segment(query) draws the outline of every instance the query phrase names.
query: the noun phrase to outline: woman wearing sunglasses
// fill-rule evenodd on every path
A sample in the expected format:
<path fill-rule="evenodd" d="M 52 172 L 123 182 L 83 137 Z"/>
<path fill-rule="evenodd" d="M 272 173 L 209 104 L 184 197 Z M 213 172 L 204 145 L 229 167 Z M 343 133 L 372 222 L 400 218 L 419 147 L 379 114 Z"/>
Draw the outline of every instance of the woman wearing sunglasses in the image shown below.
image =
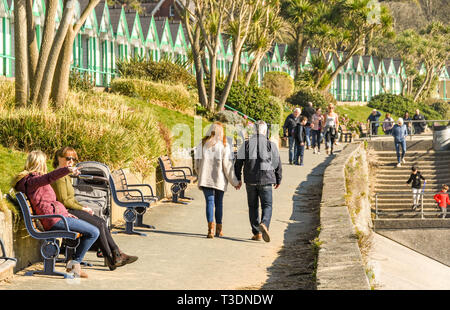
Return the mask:
<path fill-rule="evenodd" d="M 63 204 L 71 214 L 93 225 L 99 229 L 100 234 L 97 240 L 96 244 L 100 249 L 110 270 L 114 270 L 118 267 L 135 262 L 139 258 L 135 256 L 130 256 L 122 252 L 114 241 L 105 221 L 101 218 L 95 215 L 93 210 L 91 208 L 81 205 L 75 198 L 74 190 L 70 176 L 66 174 L 66 176 L 57 180 L 51 184 L 56 194 L 57 200 Z M 53 166 L 54 168 L 73 167 L 78 160 L 76 151 L 70 147 L 63 147 L 56 152 L 54 157 Z"/>

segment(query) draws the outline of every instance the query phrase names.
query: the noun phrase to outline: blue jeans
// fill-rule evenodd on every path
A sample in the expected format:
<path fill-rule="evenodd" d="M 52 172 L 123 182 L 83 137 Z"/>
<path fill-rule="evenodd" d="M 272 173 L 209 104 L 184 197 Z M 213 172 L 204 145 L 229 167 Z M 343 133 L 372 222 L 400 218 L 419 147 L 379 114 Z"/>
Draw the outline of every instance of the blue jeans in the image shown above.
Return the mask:
<path fill-rule="evenodd" d="M 272 215 L 272 185 L 252 185 L 246 184 L 247 197 L 249 210 L 249 218 L 251 226 L 252 231 L 254 235 L 261 233 L 258 228 L 260 223 L 264 223 L 268 230 L 269 228 Z M 259 202 L 261 201 L 262 216 L 262 220 L 260 220 L 259 211 Z"/>
<path fill-rule="evenodd" d="M 80 238 L 80 243 L 76 249 L 74 255 L 73 260 L 81 263 L 86 253 L 89 249 L 94 243 L 97 239 L 100 233 L 98 228 L 82 220 L 66 217 L 67 222 L 70 230 L 82 234 Z M 50 230 L 66 230 L 62 219 L 55 224 L 54 224 Z"/>
<path fill-rule="evenodd" d="M 294 164 L 303 164 L 303 159 L 305 146 L 303 145 L 297 144 L 296 149 L 296 155 L 294 159 Z M 299 156 L 300 158 L 300 163 L 299 160 Z"/>
<path fill-rule="evenodd" d="M 320 152 L 320 146 L 322 139 L 322 137 L 321 130 L 312 130 L 312 145 L 313 147 L 317 147 Z"/>
<path fill-rule="evenodd" d="M 306 144 L 309 148 L 311 145 L 311 127 L 307 126 L 308 127 L 305 127 L 306 143 Z"/>
<path fill-rule="evenodd" d="M 406 151 L 406 140 L 402 140 L 404 141 L 395 141 L 395 146 L 397 157 L 398 163 L 401 163 L 401 159 L 403 159 L 405 155 Z M 402 149 L 402 153 L 400 157 L 400 154 L 400 146 Z"/>
<path fill-rule="evenodd" d="M 223 212 L 223 201 L 224 191 L 219 190 L 211 188 L 203 187 L 202 186 L 202 190 L 204 194 L 206 202 L 206 218 L 209 223 L 214 222 L 214 216 L 216 224 L 222 224 Z"/>
<path fill-rule="evenodd" d="M 289 136 L 288 138 L 289 142 L 289 163 L 293 163 L 296 152 L 296 145 L 295 138 L 293 136 Z"/>

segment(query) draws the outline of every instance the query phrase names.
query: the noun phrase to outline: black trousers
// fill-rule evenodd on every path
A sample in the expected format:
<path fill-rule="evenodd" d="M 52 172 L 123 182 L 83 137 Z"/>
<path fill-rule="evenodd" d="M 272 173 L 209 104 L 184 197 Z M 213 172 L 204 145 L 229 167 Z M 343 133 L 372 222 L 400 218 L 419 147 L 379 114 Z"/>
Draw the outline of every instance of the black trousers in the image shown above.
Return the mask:
<path fill-rule="evenodd" d="M 87 222 L 93 225 L 98 228 L 100 232 L 99 236 L 97 240 L 93 245 L 101 249 L 103 255 L 107 256 L 112 257 L 112 250 L 119 250 L 119 248 L 113 239 L 105 221 L 101 218 L 95 215 L 91 215 L 87 212 L 80 210 L 69 210 L 70 213 L 78 218 Z"/>

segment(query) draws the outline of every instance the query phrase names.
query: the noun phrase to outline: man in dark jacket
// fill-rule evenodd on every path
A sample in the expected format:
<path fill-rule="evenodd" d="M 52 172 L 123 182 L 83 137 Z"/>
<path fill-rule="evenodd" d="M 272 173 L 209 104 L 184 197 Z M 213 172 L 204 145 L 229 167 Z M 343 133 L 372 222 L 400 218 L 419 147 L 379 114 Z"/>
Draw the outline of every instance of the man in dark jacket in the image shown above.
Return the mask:
<path fill-rule="evenodd" d="M 307 117 L 307 126 L 305 127 L 306 133 L 305 131 L 306 137 L 306 147 L 308 150 L 311 146 L 311 129 L 310 125 L 312 121 L 312 117 L 316 112 L 316 111 L 313 107 L 313 106 L 312 102 L 308 102 L 307 106 L 304 108 L 301 115 Z"/>
<path fill-rule="evenodd" d="M 371 125 L 370 131 L 371 129 L 371 134 L 376 136 L 377 134 L 378 136 L 378 130 L 380 123 L 378 123 L 380 116 L 381 118 L 381 113 L 375 109 L 374 108 L 372 112 L 369 116 L 367 120 L 370 122 L 377 122 L 375 123 L 368 124 Z"/>
<path fill-rule="evenodd" d="M 305 145 L 307 142 L 307 128 L 310 128 L 310 123 L 307 122 L 308 120 L 306 116 L 301 116 L 300 119 L 300 123 L 298 123 L 295 129 L 295 136 L 296 146 L 297 152 L 294 158 L 294 164 L 297 165 L 303 166 L 303 161 Z M 300 159 L 300 164 L 299 161 L 299 157 Z"/>
<path fill-rule="evenodd" d="M 256 134 L 252 135 L 239 149 L 237 153 L 237 157 L 234 168 L 236 176 L 239 181 L 238 190 L 242 184 L 242 168 L 244 172 L 244 181 L 246 184 L 247 197 L 249 210 L 249 216 L 251 227 L 253 234 L 252 240 L 261 240 L 261 233 L 264 241 L 269 242 L 270 238 L 268 232 L 272 215 L 272 184 L 276 190 L 280 186 L 282 175 L 282 167 L 280 157 L 277 146 L 267 138 L 267 124 L 259 120 L 256 125 Z M 261 200 L 262 218 L 260 221 L 259 210 L 259 200 Z"/>
<path fill-rule="evenodd" d="M 416 109 L 415 114 L 412 119 L 413 121 L 417 121 L 415 122 L 413 122 L 414 129 L 414 133 L 416 134 L 420 134 L 424 132 L 425 130 L 426 125 L 425 118 L 421 113 L 420 115 L 420 110 L 418 109 Z M 423 122 L 420 122 L 421 121 Z"/>
<path fill-rule="evenodd" d="M 289 144 L 289 164 L 292 164 L 296 151 L 295 147 L 294 130 L 299 120 L 299 117 L 301 113 L 301 109 L 299 108 L 295 108 L 292 114 L 289 115 L 286 119 L 283 126 L 284 139 L 288 138 Z"/>

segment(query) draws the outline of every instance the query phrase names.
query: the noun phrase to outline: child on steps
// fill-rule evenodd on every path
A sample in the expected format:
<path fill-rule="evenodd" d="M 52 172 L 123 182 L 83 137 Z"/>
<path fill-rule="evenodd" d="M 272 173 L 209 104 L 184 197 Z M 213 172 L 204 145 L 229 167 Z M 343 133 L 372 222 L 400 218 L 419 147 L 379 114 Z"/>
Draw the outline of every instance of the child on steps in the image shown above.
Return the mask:
<path fill-rule="evenodd" d="M 419 200 L 422 183 L 421 185 L 421 179 L 425 181 L 425 179 L 421 174 L 417 167 L 413 166 L 412 168 L 412 172 L 407 182 L 405 183 L 409 184 L 411 183 L 412 190 L 413 196 L 413 203 L 412 210 L 416 211 L 416 209 L 419 205 Z"/>
<path fill-rule="evenodd" d="M 449 186 L 445 184 L 442 186 L 442 190 L 439 193 L 434 196 L 435 201 L 437 202 L 441 211 L 441 218 L 445 218 L 446 217 L 447 209 L 447 205 L 450 204 L 450 200 L 449 196 L 447 192 L 449 188 Z"/>

